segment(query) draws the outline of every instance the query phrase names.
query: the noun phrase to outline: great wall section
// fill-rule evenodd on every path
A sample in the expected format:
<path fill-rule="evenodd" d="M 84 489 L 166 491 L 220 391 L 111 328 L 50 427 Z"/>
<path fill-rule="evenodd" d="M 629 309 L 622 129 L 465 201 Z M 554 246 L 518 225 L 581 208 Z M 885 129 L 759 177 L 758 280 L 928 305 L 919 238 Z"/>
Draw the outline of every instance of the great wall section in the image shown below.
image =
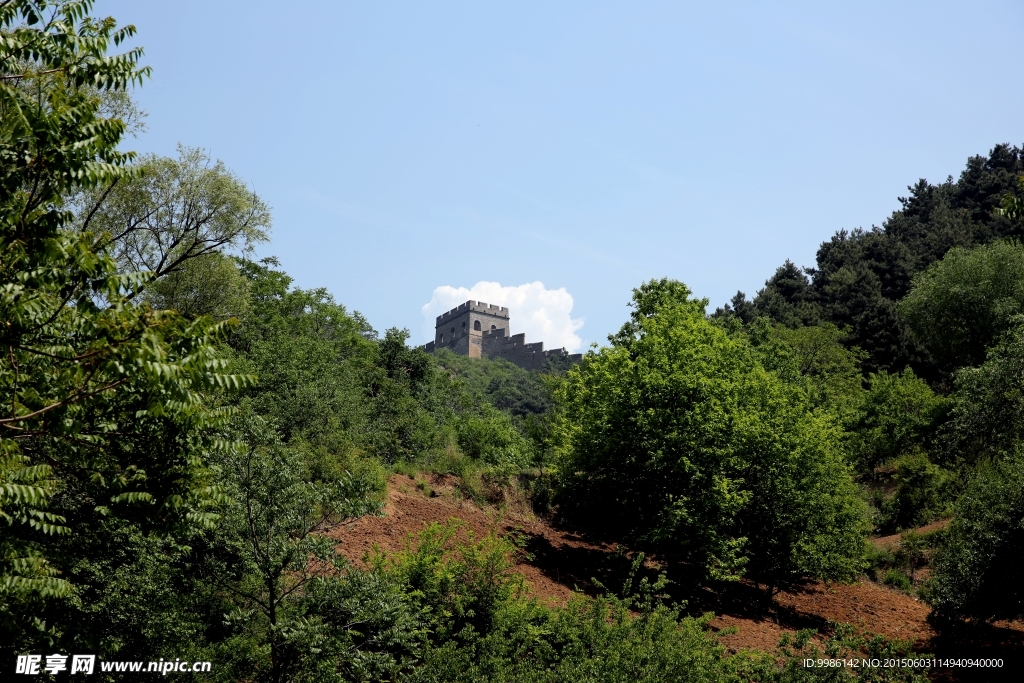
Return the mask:
<path fill-rule="evenodd" d="M 525 333 L 512 335 L 509 326 L 510 317 L 508 308 L 471 300 L 437 317 L 434 340 L 423 347 L 428 353 L 445 347 L 454 353 L 475 358 L 502 358 L 524 369 L 539 370 L 550 357 L 567 357 L 571 363 L 582 359 L 582 354 L 570 354 L 563 348 L 545 351 L 543 342 L 526 343 Z"/>

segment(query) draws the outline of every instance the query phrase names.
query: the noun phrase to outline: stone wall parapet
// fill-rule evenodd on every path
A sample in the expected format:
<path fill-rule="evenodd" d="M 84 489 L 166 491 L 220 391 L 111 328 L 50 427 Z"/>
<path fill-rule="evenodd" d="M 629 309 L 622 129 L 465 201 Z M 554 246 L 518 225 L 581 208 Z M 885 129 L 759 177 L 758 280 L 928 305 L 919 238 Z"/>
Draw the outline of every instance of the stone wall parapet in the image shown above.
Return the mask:
<path fill-rule="evenodd" d="M 482 313 L 498 317 L 509 318 L 509 313 L 508 309 L 504 307 L 471 300 L 449 311 L 444 313 L 436 318 L 436 324 L 439 325 L 451 319 L 470 311 Z"/>

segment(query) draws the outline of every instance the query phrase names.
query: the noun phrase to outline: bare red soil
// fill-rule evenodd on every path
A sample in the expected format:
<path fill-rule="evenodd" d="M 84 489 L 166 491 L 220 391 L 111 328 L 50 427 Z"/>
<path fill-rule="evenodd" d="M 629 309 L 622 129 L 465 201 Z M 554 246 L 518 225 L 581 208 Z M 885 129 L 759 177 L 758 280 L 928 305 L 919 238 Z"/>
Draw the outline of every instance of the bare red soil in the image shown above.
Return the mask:
<path fill-rule="evenodd" d="M 895 534 L 874 538 L 872 543 L 881 548 L 890 548 L 898 544 L 901 534 Z M 944 528 L 948 526 L 950 521 L 949 519 L 942 519 L 921 527 L 914 530 L 919 534 L 927 534 Z"/>
<path fill-rule="evenodd" d="M 851 585 L 814 583 L 777 594 L 771 603 L 750 585 L 736 584 L 721 590 L 685 596 L 691 612 L 713 611 L 716 615 L 710 626 L 720 632 L 721 643 L 732 652 L 744 649 L 774 650 L 782 634 L 809 627 L 827 633 L 830 622 L 844 622 L 870 633 L 914 642 L 917 651 L 944 657 L 1002 657 L 1005 663 L 1002 669 L 947 670 L 932 674 L 935 681 L 988 681 L 1017 680 L 1024 665 L 1024 624 L 1015 622 L 964 628 L 956 633 L 938 633 L 928 621 L 929 608 L 914 597 L 867 580 Z M 451 479 L 433 477 L 428 484 L 433 495 L 426 495 L 410 477 L 395 474 L 389 482 L 383 517 L 366 517 L 330 532 L 344 556 L 358 563 L 375 547 L 388 552 L 402 549 L 416 533 L 432 522 L 444 523 L 455 517 L 478 538 L 493 530 L 501 534 L 517 531 L 525 541 L 526 558 L 516 567 L 540 601 L 563 605 L 575 591 L 595 593 L 593 578 L 612 589 L 620 588 L 629 561 L 614 545 L 553 526 L 528 514 L 485 510 L 457 496 Z M 894 543 L 897 537 L 877 539 L 880 544 Z"/>

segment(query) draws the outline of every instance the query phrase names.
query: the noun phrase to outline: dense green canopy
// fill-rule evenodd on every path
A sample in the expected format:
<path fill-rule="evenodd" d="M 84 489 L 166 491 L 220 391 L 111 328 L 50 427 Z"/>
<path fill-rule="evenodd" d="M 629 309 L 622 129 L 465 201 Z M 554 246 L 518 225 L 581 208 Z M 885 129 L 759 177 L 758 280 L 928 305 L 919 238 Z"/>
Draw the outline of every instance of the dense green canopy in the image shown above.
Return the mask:
<path fill-rule="evenodd" d="M 666 599 L 667 575 L 682 599 L 748 580 L 763 588 L 766 610 L 776 590 L 806 580 L 880 579 L 927 598 L 945 620 L 1021 617 L 1021 466 L 1024 431 L 1024 251 L 1020 247 L 1023 151 L 1003 144 L 970 161 L 958 180 L 933 185 L 921 180 L 880 230 L 840 232 L 820 247 L 815 269 L 785 262 L 751 302 L 742 293 L 713 315 L 679 280 L 649 280 L 635 289 L 630 320 L 575 366 L 563 359 L 534 372 L 500 361 L 411 348 L 407 330 L 378 331 L 322 288 L 300 289 L 274 258 L 254 259 L 252 246 L 269 240 L 270 210 L 226 164 L 182 145 L 176 158 L 136 157 L 121 146 L 141 115 L 126 90 L 149 76 L 140 48 L 113 55 L 135 29 L 90 16 L 91 0 L 10 0 L 0 10 L 0 660 L 28 652 L 94 652 L 104 661 L 211 660 L 211 681 L 333 682 L 788 681 L 821 680 L 800 661 L 823 656 L 903 657 L 911 646 L 837 627 L 823 644 L 804 631 L 773 652 L 728 654 L 702 616 Z M 456 523 L 428 526 L 399 553 L 374 552 L 354 565 L 337 548 L 337 529 L 385 508 L 387 480 L 405 474 L 429 497 L 441 481 L 454 501 L 571 525 L 619 545 L 625 585 L 590 587 L 561 607 L 537 603 L 516 570 L 529 541 L 513 533 L 476 536 Z M 899 667 L 880 671 L 833 669 L 828 680 L 918 681 L 916 672 Z M 866 535 L 904 531 L 900 555 L 867 549 Z M 919 536 L 911 529 L 952 516 L 945 535 Z M 932 580 L 914 573 L 937 546 Z"/>
<path fill-rule="evenodd" d="M 613 339 L 612 346 L 590 354 L 571 372 L 557 394 L 561 404 L 557 426 L 562 506 L 566 512 L 602 528 L 616 528 L 623 537 L 689 563 L 698 577 L 729 578 L 745 574 L 772 588 L 804 575 L 838 579 L 856 574 L 866 524 L 841 447 L 840 427 L 828 414 L 815 414 L 805 393 L 790 386 L 762 367 L 748 342 L 731 336 L 704 317 L 705 302 L 688 298 L 689 291 L 678 282 L 651 281 L 635 291 L 633 317 Z"/>

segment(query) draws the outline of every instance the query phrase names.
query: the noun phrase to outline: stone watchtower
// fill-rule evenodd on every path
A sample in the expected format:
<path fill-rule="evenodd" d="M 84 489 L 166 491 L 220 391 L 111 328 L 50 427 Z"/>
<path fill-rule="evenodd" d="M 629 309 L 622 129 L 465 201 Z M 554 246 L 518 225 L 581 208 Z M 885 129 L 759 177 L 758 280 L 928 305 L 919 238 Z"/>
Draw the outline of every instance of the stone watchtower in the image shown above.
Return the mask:
<path fill-rule="evenodd" d="M 540 369 L 548 358 L 554 356 L 568 356 L 572 362 L 577 362 L 583 357 L 579 354 L 567 354 L 564 348 L 544 352 L 543 342 L 526 343 L 524 334 L 510 335 L 508 308 L 475 301 L 469 301 L 436 318 L 435 339 L 424 346 L 424 351 L 431 352 L 437 349 L 446 348 L 457 354 L 477 358 L 503 358 L 524 369 Z"/>
<path fill-rule="evenodd" d="M 483 336 L 485 332 L 502 330 L 498 334 L 509 336 L 509 309 L 499 306 L 494 306 L 481 302 L 469 301 L 436 318 L 435 340 L 427 345 L 426 350 L 431 351 L 437 348 L 447 348 L 457 354 L 478 358 L 483 356 Z"/>

